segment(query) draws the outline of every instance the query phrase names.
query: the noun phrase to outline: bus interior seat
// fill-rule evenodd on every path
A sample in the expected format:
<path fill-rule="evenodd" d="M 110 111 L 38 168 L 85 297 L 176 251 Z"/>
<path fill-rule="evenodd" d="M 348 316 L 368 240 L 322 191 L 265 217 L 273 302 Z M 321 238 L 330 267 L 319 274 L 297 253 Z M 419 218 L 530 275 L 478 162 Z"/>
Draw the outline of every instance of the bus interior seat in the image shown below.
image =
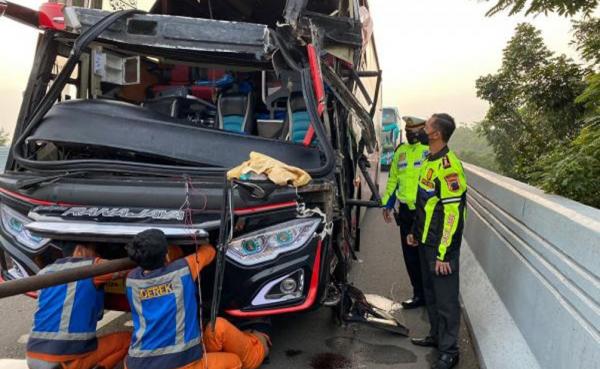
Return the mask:
<path fill-rule="evenodd" d="M 254 109 L 252 96 L 252 92 L 247 93 L 231 93 L 221 94 L 218 99 L 217 106 L 217 112 L 218 128 L 227 131 L 248 134 L 253 134 L 255 130 Z"/>
<path fill-rule="evenodd" d="M 170 91 L 178 87 L 185 86 L 188 90 L 189 94 L 196 97 L 210 102 L 214 102 L 214 98 L 220 90 L 232 85 L 234 81 L 232 76 L 223 70 L 215 69 L 202 70 L 184 65 L 175 65 L 172 69 L 165 71 L 167 83 L 154 85 L 152 89 L 153 94 L 156 96 L 166 91 Z"/>
<path fill-rule="evenodd" d="M 302 92 L 296 91 L 298 92 L 292 92 L 289 97 L 287 106 L 288 110 L 287 115 L 287 120 L 288 130 L 287 135 L 290 142 L 297 143 L 303 143 L 305 137 L 311 123 L 311 121 L 304 99 Z"/>

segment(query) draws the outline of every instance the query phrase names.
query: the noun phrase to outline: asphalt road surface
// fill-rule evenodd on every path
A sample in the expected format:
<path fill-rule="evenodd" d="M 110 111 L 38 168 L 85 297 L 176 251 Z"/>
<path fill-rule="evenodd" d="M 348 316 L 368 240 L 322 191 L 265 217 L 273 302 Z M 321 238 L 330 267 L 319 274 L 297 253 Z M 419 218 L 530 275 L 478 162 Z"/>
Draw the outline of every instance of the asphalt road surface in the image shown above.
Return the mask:
<path fill-rule="evenodd" d="M 338 326 L 334 321 L 332 311 L 327 307 L 316 311 L 288 318 L 278 318 L 274 321 L 273 346 L 270 361 L 262 366 L 267 369 L 355 369 L 428 368 L 436 357 L 435 350 L 411 345 L 409 339 L 362 325 Z M 409 297 L 411 290 L 403 264 L 398 227 L 383 223 L 380 209 L 372 209 L 367 212 L 363 221 L 361 251 L 358 255 L 361 261 L 353 266 L 351 280 L 367 294 L 376 294 L 397 302 Z M 34 301 L 24 295 L 0 300 L 0 368 L 20 369 L 24 367 L 25 345 L 34 310 Z M 394 313 L 411 331 L 411 336 L 424 336 L 428 331 L 427 315 L 423 308 L 407 311 L 399 310 Z M 468 331 L 462 323 L 460 337 L 461 360 L 457 368 L 468 369 L 479 368 Z M 131 322 L 128 314 L 108 312 L 101 324 L 100 332 L 131 329 Z M 7 359 L 21 359 L 16 361 Z"/>

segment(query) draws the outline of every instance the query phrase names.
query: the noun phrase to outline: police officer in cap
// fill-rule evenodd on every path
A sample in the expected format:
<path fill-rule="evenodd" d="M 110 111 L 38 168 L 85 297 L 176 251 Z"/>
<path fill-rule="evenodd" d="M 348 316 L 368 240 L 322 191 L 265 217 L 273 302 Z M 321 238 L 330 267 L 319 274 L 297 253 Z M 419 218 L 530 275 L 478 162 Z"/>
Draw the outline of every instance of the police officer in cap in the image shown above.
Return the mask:
<path fill-rule="evenodd" d="M 424 305 L 424 299 L 418 249 L 409 246 L 405 240 L 412 227 L 415 214 L 415 206 L 418 178 L 421 167 L 428 154 L 428 145 L 421 143 L 427 138 L 421 133 L 426 120 L 409 116 L 404 116 L 406 137 L 408 142 L 401 144 L 396 148 L 390 170 L 385 193 L 382 199 L 384 221 L 391 222 L 393 212 L 400 229 L 402 247 L 405 264 L 413 289 L 413 297 L 403 302 L 402 306 L 406 309 L 411 309 Z M 396 201 L 399 205 L 397 212 L 395 211 Z"/>
<path fill-rule="evenodd" d="M 429 335 L 424 338 L 415 338 L 411 340 L 414 345 L 437 347 L 439 352 L 438 361 L 433 364 L 432 369 L 449 369 L 457 365 L 459 356 L 458 337 L 460 318 L 459 291 L 459 259 L 466 208 L 466 196 L 467 184 L 462 165 L 456 155 L 448 148 L 447 144 L 455 129 L 454 119 L 449 114 L 435 114 L 426 122 L 424 131 L 427 135 L 431 152 L 422 166 L 418 183 L 418 192 L 416 206 L 416 216 L 412 232 L 408 236 L 407 242 L 419 250 L 427 310 L 431 327 Z"/>

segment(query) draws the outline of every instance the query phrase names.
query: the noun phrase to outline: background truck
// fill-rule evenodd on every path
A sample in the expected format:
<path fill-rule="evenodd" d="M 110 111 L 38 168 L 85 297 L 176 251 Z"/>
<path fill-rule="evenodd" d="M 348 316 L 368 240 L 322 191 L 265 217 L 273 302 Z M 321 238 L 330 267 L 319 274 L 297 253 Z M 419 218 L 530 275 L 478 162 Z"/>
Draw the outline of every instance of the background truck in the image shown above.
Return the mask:
<path fill-rule="evenodd" d="M 382 111 L 381 149 L 381 170 L 388 171 L 393 159 L 395 149 L 402 141 L 401 122 L 401 118 L 397 108 L 393 107 L 384 107 Z"/>

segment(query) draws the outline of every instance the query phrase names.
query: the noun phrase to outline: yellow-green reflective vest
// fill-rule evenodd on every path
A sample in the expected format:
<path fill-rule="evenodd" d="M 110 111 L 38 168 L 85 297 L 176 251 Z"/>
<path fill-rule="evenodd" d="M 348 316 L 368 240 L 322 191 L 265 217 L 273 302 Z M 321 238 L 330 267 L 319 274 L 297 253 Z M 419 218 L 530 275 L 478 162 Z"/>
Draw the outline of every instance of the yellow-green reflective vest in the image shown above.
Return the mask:
<path fill-rule="evenodd" d="M 418 143 L 413 144 L 403 143 L 396 150 L 390 168 L 388 180 L 385 193 L 382 199 L 382 205 L 388 208 L 393 208 L 395 204 L 396 199 L 408 205 L 409 209 L 414 210 L 417 192 L 417 186 L 420 170 L 429 152 L 428 146 Z"/>
<path fill-rule="evenodd" d="M 428 157 L 422 166 L 418 183 L 418 190 L 416 206 L 416 216 L 412 231 L 416 239 L 426 246 L 437 248 L 437 259 L 441 261 L 452 259 L 460 247 L 466 212 L 466 196 L 467 184 L 462 165 L 456 155 L 446 147 L 441 151 Z"/>

